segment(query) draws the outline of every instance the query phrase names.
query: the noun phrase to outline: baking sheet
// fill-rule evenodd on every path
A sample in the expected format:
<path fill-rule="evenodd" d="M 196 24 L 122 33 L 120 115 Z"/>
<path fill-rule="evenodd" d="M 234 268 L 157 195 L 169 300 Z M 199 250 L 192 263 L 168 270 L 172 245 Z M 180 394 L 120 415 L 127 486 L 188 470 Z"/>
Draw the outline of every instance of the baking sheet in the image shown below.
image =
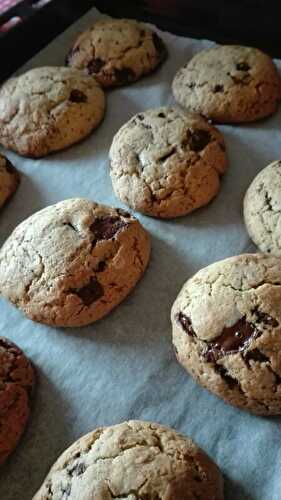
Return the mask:
<path fill-rule="evenodd" d="M 162 221 L 136 214 L 151 235 L 153 252 L 149 268 L 133 293 L 108 317 L 88 327 L 71 329 L 56 329 L 31 322 L 16 309 L 4 301 L 0 300 L 0 334 L 8 336 L 23 349 L 36 366 L 38 383 L 31 420 L 20 445 L 0 473 L 0 500 L 30 500 L 58 455 L 77 438 L 97 426 L 117 423 L 126 419 L 137 418 L 161 422 L 189 435 L 217 461 L 225 476 L 225 493 L 228 500 L 281 500 L 281 430 L 280 419 L 256 417 L 227 405 L 198 386 L 177 363 L 171 346 L 170 308 L 183 282 L 196 271 L 214 261 L 247 251 L 256 251 L 247 236 L 242 217 L 242 201 L 245 190 L 257 172 L 270 162 L 281 157 L 280 138 L 281 110 L 272 117 L 254 124 L 239 126 L 220 126 L 226 141 L 230 167 L 223 179 L 219 196 L 208 206 L 178 220 Z M 174 104 L 170 86 L 176 70 L 199 50 L 211 46 L 213 42 L 193 40 L 161 32 L 169 50 L 169 58 L 157 72 L 133 85 L 109 92 L 106 117 L 96 132 L 81 144 L 41 160 L 23 159 L 12 153 L 7 154 L 22 173 L 22 183 L 16 195 L 0 214 L 0 245 L 16 225 L 35 211 L 66 198 L 78 196 L 117 206 L 123 206 L 113 194 L 109 175 L 108 152 L 114 132 L 134 114 L 150 107 Z M 29 62 L 19 71 L 42 65 L 62 65 L 68 48 L 79 32 L 88 26 L 101 15 L 93 9 Z M 280 71 L 281 61 L 276 61 Z"/>

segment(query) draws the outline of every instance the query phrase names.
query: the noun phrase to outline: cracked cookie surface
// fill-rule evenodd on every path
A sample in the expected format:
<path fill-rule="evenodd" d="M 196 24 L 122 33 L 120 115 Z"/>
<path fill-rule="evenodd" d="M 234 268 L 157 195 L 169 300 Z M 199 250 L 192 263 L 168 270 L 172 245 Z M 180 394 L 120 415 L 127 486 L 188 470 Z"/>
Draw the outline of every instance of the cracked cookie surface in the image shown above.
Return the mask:
<path fill-rule="evenodd" d="M 109 152 L 111 164 L 110 173 L 114 190 L 117 196 L 126 204 L 136 210 L 152 216 L 167 218 L 182 216 L 210 202 L 217 195 L 220 185 L 220 177 L 226 169 L 227 163 L 224 141 L 219 131 L 198 115 L 189 114 L 175 108 L 162 107 L 145 111 L 134 116 L 118 131 L 114 138 Z"/>
<path fill-rule="evenodd" d="M 148 234 L 137 220 L 128 213 L 120 209 L 115 209 L 83 199 L 70 199 L 48 207 L 34 214 L 19 225 L 4 244 L 0 252 L 0 291 L 2 296 L 12 302 L 27 315 L 30 319 L 53 326 L 71 327 L 89 324 L 104 316 L 128 295 L 142 275 L 148 263 L 150 251 L 150 246 Z"/>
<path fill-rule="evenodd" d="M 30 408 L 31 396 L 34 384 L 34 372 L 31 364 L 22 351 L 13 343 L 4 337 L 0 337 L 0 465 L 3 463 L 15 448 L 24 430 L 30 414 Z"/>
<path fill-rule="evenodd" d="M 2 87 L 0 91 L 0 143 L 5 147 L 27 157 L 41 157 L 53 152 L 67 147 L 85 138 L 91 131 L 97 127 L 103 117 L 105 108 L 105 98 L 104 93 L 94 78 L 88 77 L 75 69 L 59 67 L 43 67 L 33 69 L 18 77 L 8 80 Z"/>
<path fill-rule="evenodd" d="M 20 175 L 16 169 L 7 158 L 0 154 L 0 208 L 7 202 L 17 189 L 19 185 L 20 181 Z"/>
<path fill-rule="evenodd" d="M 100 428 L 82 437 L 63 453 L 51 469 L 42 486 L 32 500 L 61 500 L 65 499 L 74 500 L 110 500 L 116 498 L 132 500 L 223 500 L 223 482 L 219 469 L 203 451 L 190 439 L 170 429 L 158 424 L 141 421 L 130 421 L 106 428 Z"/>
<path fill-rule="evenodd" d="M 154 70 L 166 57 L 167 53 L 165 46 L 159 36 L 144 25 L 134 20 L 122 19 L 116 19 L 107 18 L 98 21 L 89 29 L 80 35 L 74 44 L 67 57 L 67 64 L 78 69 L 84 70 L 87 74 L 95 76 L 95 77 L 103 87 L 110 87 L 126 85 L 135 81 Z"/>
<path fill-rule="evenodd" d="M 247 230 L 251 238 L 261 251 L 281 257 L 281 161 L 275 161 L 262 170 L 254 179 L 246 192 L 244 200 L 244 218 Z"/>
<path fill-rule="evenodd" d="M 265 254 L 242 254 L 213 264 L 201 270 L 185 283 L 172 308 L 173 343 L 178 360 L 201 385 L 233 405 L 263 415 L 272 415 L 281 413 L 281 300 L 281 260 L 277 257 L 272 257 Z"/>
<path fill-rule="evenodd" d="M 173 91 L 176 101 L 192 112 L 197 112 L 217 122 L 245 122 L 257 120 L 272 114 L 276 111 L 281 95 L 281 81 L 276 67 L 270 57 L 259 50 L 251 47 L 233 46 L 220 46 L 199 52 L 183 67 L 177 73 L 173 82 Z"/>

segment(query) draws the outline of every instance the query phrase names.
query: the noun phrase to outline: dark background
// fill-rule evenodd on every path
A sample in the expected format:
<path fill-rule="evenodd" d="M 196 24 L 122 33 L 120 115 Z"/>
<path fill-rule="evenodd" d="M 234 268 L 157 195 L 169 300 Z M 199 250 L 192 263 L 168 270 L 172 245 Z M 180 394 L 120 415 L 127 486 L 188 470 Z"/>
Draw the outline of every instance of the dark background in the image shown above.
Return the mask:
<path fill-rule="evenodd" d="M 116 17 L 130 17 L 154 23 L 161 28 L 182 35 L 198 38 L 207 38 L 222 43 L 237 43 L 259 47 L 275 57 L 281 57 L 281 2 L 277 0 L 214 0 L 210 1 L 200 0 L 149 0 L 145 1 L 107 0 L 53 0 L 38 12 L 33 7 L 37 0 L 26 0 L 0 17 L 0 25 L 17 14 L 25 21 L 5 34 L 0 34 L 1 67 L 0 74 L 0 82 L 6 78 L 22 64 L 89 9 L 95 6 L 101 11 Z"/>

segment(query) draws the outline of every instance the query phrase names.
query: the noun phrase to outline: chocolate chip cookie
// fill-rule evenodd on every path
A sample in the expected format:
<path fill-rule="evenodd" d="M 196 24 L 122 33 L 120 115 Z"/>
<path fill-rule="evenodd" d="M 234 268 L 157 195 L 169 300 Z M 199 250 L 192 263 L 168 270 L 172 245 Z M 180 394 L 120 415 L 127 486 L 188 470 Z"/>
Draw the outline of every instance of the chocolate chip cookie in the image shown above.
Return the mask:
<path fill-rule="evenodd" d="M 0 155 L 0 208 L 6 203 L 15 192 L 19 185 L 20 181 L 20 177 L 18 172 L 8 159 L 2 155 Z"/>
<path fill-rule="evenodd" d="M 88 74 L 94 76 L 103 87 L 112 87 L 125 85 L 133 82 L 137 80 L 141 77 L 152 72 L 166 57 L 167 53 L 165 46 L 159 36 L 144 25 L 136 21 L 127 19 L 117 19 L 107 18 L 98 21 L 89 29 L 80 35 L 74 44 L 69 53 L 66 60 L 67 65 L 83 70 Z"/>
<path fill-rule="evenodd" d="M 108 500 L 119 498 L 130 500 L 142 499 L 149 500 L 220 500 L 224 498 L 222 477 L 218 468 L 210 458 L 190 439 L 173 430 L 154 423 L 139 421 L 130 421 L 109 427 L 100 428 L 82 437 L 63 453 L 51 469 L 42 486 L 32 500 L 61 500 L 67 498 L 71 500 Z"/>
<path fill-rule="evenodd" d="M 104 316 L 127 296 L 142 275 L 148 263 L 150 249 L 149 236 L 138 221 L 125 211 L 108 207 L 83 199 L 70 199 L 48 207 L 34 214 L 18 226 L 0 250 L 0 291 L 3 297 L 11 301 L 31 319 L 53 326 L 69 327 L 86 325 L 95 321 Z"/>
<path fill-rule="evenodd" d="M 281 212 L 281 161 L 275 161 L 261 171 L 254 179 L 247 191 L 244 200 L 244 219 L 250 237 L 262 252 L 266 252 L 281 257 L 281 220 L 280 216 Z"/>
<path fill-rule="evenodd" d="M 42 67 L 31 70 L 16 78 L 9 79 L 0 90 L 0 144 L 9 149 L 13 150 L 21 155 L 31 157 L 41 157 L 53 152 L 67 147 L 81 140 L 97 127 L 103 117 L 105 108 L 105 97 L 103 91 L 95 80 L 74 69 L 59 67 Z"/>
<path fill-rule="evenodd" d="M 281 414 L 281 357 L 280 353 L 281 333 L 281 259 L 263 254 L 245 254 L 220 261 L 203 269 L 185 283 L 172 308 L 173 341 L 178 360 L 200 384 L 228 402 L 243 409 L 262 415 Z"/>
<path fill-rule="evenodd" d="M 26 426 L 29 417 L 31 397 L 34 384 L 34 372 L 31 364 L 22 351 L 13 343 L 4 337 L 0 337 L 0 465 L 3 463 L 15 448 Z"/>
<path fill-rule="evenodd" d="M 173 82 L 173 92 L 176 100 L 189 111 L 197 112 L 217 122 L 247 122 L 257 120 L 272 114 L 276 111 L 281 95 L 281 81 L 276 68 L 271 58 L 256 48 L 228 45 L 230 46 L 221 46 L 202 51 L 196 55 L 182 68 L 177 73 Z"/>
<path fill-rule="evenodd" d="M 220 177 L 226 169 L 227 163 L 224 140 L 219 131 L 213 127 L 204 119 L 197 115 L 188 114 L 176 108 L 162 108 L 152 109 L 136 115 L 120 129 L 114 137 L 110 152 L 111 169 L 110 173 L 114 190 L 117 196 L 126 204 L 136 210 L 155 217 L 170 218 L 184 215 L 210 202 L 218 193 L 220 185 Z"/>

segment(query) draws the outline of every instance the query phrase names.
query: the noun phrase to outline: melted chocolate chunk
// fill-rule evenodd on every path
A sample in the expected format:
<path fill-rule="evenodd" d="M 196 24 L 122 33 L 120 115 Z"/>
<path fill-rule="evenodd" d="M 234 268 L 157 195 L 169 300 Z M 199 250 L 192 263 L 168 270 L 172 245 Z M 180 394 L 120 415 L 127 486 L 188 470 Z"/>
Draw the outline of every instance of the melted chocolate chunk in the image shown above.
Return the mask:
<path fill-rule="evenodd" d="M 239 71 L 249 71 L 250 67 L 246 62 L 241 62 L 236 64 L 236 69 Z"/>
<path fill-rule="evenodd" d="M 229 387 L 231 389 L 232 389 L 238 385 L 239 385 L 238 381 L 229 375 L 229 374 L 226 368 L 221 365 L 215 364 L 215 370 L 223 379 Z"/>
<path fill-rule="evenodd" d="M 258 310 L 257 306 L 256 309 L 255 307 L 251 312 L 255 315 L 256 319 L 255 322 L 259 324 L 259 323 L 263 323 L 262 324 L 274 327 L 277 327 L 279 324 L 277 320 L 266 313 L 263 312 Z"/>
<path fill-rule="evenodd" d="M 72 102 L 79 103 L 83 103 L 87 102 L 87 95 L 81 91 L 77 89 L 73 89 L 70 94 L 69 100 Z"/>
<path fill-rule="evenodd" d="M 88 283 L 88 284 L 81 288 L 77 289 L 70 289 L 69 291 L 72 293 L 77 295 L 81 300 L 85 306 L 89 306 L 94 302 L 96 301 L 104 295 L 104 290 L 101 284 L 94 278 Z"/>
<path fill-rule="evenodd" d="M 260 349 L 252 349 L 254 350 L 247 351 L 244 356 L 243 356 L 245 360 L 247 365 L 249 366 L 249 361 L 252 360 L 259 362 L 268 362 L 269 360 L 269 358 L 260 351 L 258 350 Z"/>
<path fill-rule="evenodd" d="M 220 84 L 216 85 L 215 86 L 213 90 L 215 94 L 216 93 L 223 92 L 224 90 L 224 86 L 222 85 L 218 85 Z"/>
<path fill-rule="evenodd" d="M 135 74 L 132 69 L 129 68 L 117 69 L 117 67 L 114 71 L 116 82 L 121 85 L 124 85 L 129 83 L 135 80 Z"/>
<path fill-rule="evenodd" d="M 155 33 L 153 33 L 152 37 L 154 45 L 156 50 L 159 54 L 162 60 L 166 55 L 166 48 L 163 42 L 159 36 Z"/>
<path fill-rule="evenodd" d="M 261 332 L 256 328 L 254 324 L 247 322 L 245 316 L 237 321 L 233 326 L 224 328 L 221 335 L 215 339 L 215 342 L 206 342 L 207 346 L 204 356 L 208 362 L 216 362 L 216 360 L 228 354 L 232 354 L 243 351 L 250 343 L 254 339 L 261 335 Z"/>
<path fill-rule="evenodd" d="M 191 319 L 181 312 L 179 312 L 176 316 L 176 320 L 180 323 L 182 327 L 186 332 L 189 335 L 194 337 L 195 336 L 196 336 L 192 326 Z"/>
<path fill-rule="evenodd" d="M 88 74 L 92 74 L 99 73 L 99 72 L 105 64 L 105 61 L 104 61 L 99 58 L 94 58 L 96 59 L 93 59 L 88 63 L 87 68 Z"/>
<path fill-rule="evenodd" d="M 107 240 L 112 239 L 117 232 L 126 226 L 126 223 L 118 217 L 109 216 L 95 220 L 90 227 L 90 231 L 94 234 L 94 240 Z"/>
<path fill-rule="evenodd" d="M 198 152 L 205 148 L 207 145 L 211 140 L 211 135 L 208 131 L 201 129 L 203 130 L 197 129 L 199 130 L 192 130 L 194 131 L 188 130 L 186 136 L 186 137 L 182 143 L 184 147 L 188 145 L 191 150 L 197 152 Z"/>

